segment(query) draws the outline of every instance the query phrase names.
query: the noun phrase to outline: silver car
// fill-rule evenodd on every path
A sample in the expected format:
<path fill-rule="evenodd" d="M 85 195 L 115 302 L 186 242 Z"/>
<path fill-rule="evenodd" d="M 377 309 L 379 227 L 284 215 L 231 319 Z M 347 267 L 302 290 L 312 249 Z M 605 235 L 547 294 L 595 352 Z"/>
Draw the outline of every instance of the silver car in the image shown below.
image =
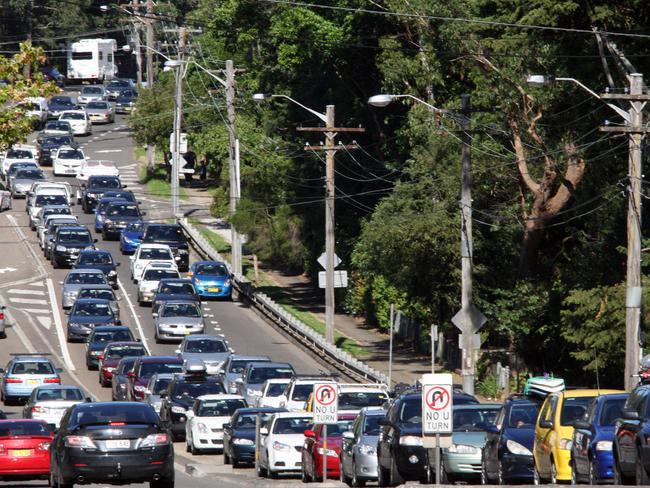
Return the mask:
<path fill-rule="evenodd" d="M 84 105 L 89 103 L 93 101 L 108 101 L 108 95 L 105 87 L 101 85 L 89 85 L 81 88 L 80 94 L 78 98 L 78 103 Z"/>
<path fill-rule="evenodd" d="M 163 340 L 182 340 L 185 336 L 193 334 L 202 334 L 205 329 L 203 314 L 199 305 L 193 301 L 186 301 L 178 300 L 164 302 L 160 307 L 157 313 L 152 314 L 154 318 L 155 339 L 157 343 Z"/>
<path fill-rule="evenodd" d="M 76 300 L 80 289 L 87 287 L 90 285 L 108 285 L 105 274 L 100 269 L 72 269 L 63 281 L 59 284 L 63 285 L 62 296 L 62 307 L 65 309 L 71 308 Z"/>
<path fill-rule="evenodd" d="M 115 118 L 115 112 L 113 106 L 110 102 L 106 101 L 90 101 L 86 106 L 86 112 L 93 123 L 110 123 L 114 122 Z"/>
<path fill-rule="evenodd" d="M 243 378 L 242 376 L 248 363 L 253 362 L 270 362 L 271 358 L 267 356 L 253 356 L 237 355 L 233 354 L 228 359 L 223 366 L 223 370 L 225 375 L 225 384 L 228 392 L 232 394 L 237 394 L 237 379 Z"/>
<path fill-rule="evenodd" d="M 219 372 L 224 364 L 232 354 L 232 350 L 224 336 L 218 335 L 212 335 L 201 334 L 184 337 L 179 347 L 175 352 L 186 362 L 193 360 L 202 361 L 208 374 L 215 374 Z"/>
<path fill-rule="evenodd" d="M 18 171 L 11 181 L 11 190 L 13 198 L 25 198 L 30 190 L 34 181 L 40 181 L 45 180 L 45 176 L 42 170 L 31 168 L 26 168 Z"/>
<path fill-rule="evenodd" d="M 166 394 L 168 385 L 174 378 L 174 374 L 166 373 L 157 373 L 152 376 L 149 381 L 145 390 L 144 402 L 149 404 L 155 409 L 156 413 L 160 413 L 162 402 L 162 397 Z"/>
<path fill-rule="evenodd" d="M 366 407 L 361 410 L 350 431 L 343 433 L 340 454 L 340 480 L 350 486 L 363 486 L 367 481 L 377 481 L 377 447 L 380 429 L 379 420 L 385 417 L 386 411 L 380 407 Z"/>
<path fill-rule="evenodd" d="M 110 307 L 115 317 L 118 324 L 121 324 L 120 315 L 120 308 L 119 303 L 120 297 L 116 297 L 114 289 L 109 285 L 86 285 L 78 290 L 77 298 L 83 298 L 104 299 L 109 301 Z"/>

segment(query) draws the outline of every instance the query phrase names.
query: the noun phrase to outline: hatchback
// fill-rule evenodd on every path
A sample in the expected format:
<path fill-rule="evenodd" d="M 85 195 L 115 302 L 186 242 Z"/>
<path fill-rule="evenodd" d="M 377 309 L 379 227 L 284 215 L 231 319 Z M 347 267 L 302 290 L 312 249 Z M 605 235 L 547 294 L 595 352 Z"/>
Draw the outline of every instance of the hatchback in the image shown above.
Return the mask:
<path fill-rule="evenodd" d="M 48 479 L 50 471 L 50 447 L 53 437 L 53 430 L 43 420 L 13 419 L 11 420 L 0 420 L 0 443 L 3 447 L 2 452 L 2 463 L 0 463 L 0 478 L 4 481 L 23 481 L 33 479 Z"/>

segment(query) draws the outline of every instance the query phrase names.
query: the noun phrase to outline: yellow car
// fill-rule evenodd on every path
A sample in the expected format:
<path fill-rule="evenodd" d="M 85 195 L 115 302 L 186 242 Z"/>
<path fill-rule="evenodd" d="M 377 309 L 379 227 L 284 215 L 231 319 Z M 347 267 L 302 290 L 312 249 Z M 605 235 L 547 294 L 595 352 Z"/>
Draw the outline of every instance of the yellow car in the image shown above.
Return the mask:
<path fill-rule="evenodd" d="M 560 392 L 548 394 L 540 410 L 536 424 L 533 450 L 534 464 L 534 481 L 536 485 L 547 481 L 553 484 L 560 482 L 571 482 L 571 470 L 570 461 L 574 422 L 583 416 L 592 400 L 599 395 L 614 393 L 625 393 L 620 390 L 571 389 Z"/>

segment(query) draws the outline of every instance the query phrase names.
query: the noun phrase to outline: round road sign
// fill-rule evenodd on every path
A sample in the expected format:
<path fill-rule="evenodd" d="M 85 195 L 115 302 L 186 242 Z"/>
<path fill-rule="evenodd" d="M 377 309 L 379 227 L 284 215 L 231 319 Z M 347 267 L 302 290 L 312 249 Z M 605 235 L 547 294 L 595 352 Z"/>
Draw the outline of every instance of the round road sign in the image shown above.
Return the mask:
<path fill-rule="evenodd" d="M 443 410 L 448 406 L 451 399 L 451 395 L 449 389 L 443 386 L 434 386 L 427 390 L 425 400 L 428 407 L 433 410 Z"/>
<path fill-rule="evenodd" d="M 317 404 L 324 406 L 329 406 L 337 400 L 337 392 L 333 385 L 325 384 L 321 385 L 317 388 L 314 397 Z"/>

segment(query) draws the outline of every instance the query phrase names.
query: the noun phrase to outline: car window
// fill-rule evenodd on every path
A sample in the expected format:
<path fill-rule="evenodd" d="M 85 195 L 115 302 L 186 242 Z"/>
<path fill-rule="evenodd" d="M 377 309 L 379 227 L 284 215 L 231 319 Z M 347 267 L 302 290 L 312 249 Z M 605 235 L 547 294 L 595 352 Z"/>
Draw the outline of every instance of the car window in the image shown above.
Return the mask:
<path fill-rule="evenodd" d="M 178 373 L 182 371 L 182 364 L 178 363 L 144 363 L 140 365 L 139 377 L 144 378 L 150 378 L 153 374 L 160 373 Z"/>
<path fill-rule="evenodd" d="M 266 397 L 279 397 L 284 391 L 287 385 L 288 384 L 282 383 L 271 383 L 270 385 L 269 383 L 267 390 L 265 394 Z"/>
<path fill-rule="evenodd" d="M 179 283 L 161 282 L 158 292 L 162 294 L 196 294 L 194 287 L 191 283 Z"/>
<path fill-rule="evenodd" d="M 30 362 L 28 361 L 15 362 L 10 374 L 22 374 L 45 375 L 51 375 L 55 374 L 55 371 L 51 364 L 47 362 L 39 361 Z"/>
<path fill-rule="evenodd" d="M 80 230 L 61 230 L 58 234 L 58 241 L 63 244 L 73 242 L 87 243 L 91 243 L 92 241 L 91 235 L 88 231 Z"/>
<path fill-rule="evenodd" d="M 38 422 L 17 421 L 0 422 L 0 438 L 27 436 L 51 436 L 52 430 L 47 424 Z"/>
<path fill-rule="evenodd" d="M 136 346 L 108 346 L 105 357 L 113 359 L 127 357 L 143 356 L 147 355 L 146 349 L 144 347 Z"/>
<path fill-rule="evenodd" d="M 155 241 L 176 241 L 185 242 L 186 240 L 185 236 L 182 231 L 180 227 L 174 226 L 149 226 L 146 231 L 146 235 L 148 240 Z"/>
<path fill-rule="evenodd" d="M 105 275 L 102 273 L 70 273 L 66 279 L 65 284 L 105 284 L 106 282 Z"/>
<path fill-rule="evenodd" d="M 246 402 L 242 399 L 226 399 L 222 400 L 204 400 L 199 403 L 198 414 L 200 417 L 219 416 L 231 416 L 238 408 L 246 408 L 247 406 Z"/>
<path fill-rule="evenodd" d="M 31 151 L 16 149 L 11 149 L 7 152 L 6 157 L 8 159 L 32 159 L 33 155 Z"/>
<path fill-rule="evenodd" d="M 121 204 L 113 204 L 107 209 L 106 214 L 108 216 L 138 217 L 140 214 L 137 205 Z"/>
<path fill-rule="evenodd" d="M 108 109 L 110 105 L 106 102 L 92 101 L 87 104 L 87 108 L 90 109 Z"/>
<path fill-rule="evenodd" d="M 594 397 L 565 397 L 562 407 L 560 417 L 560 424 L 563 426 L 572 426 L 575 421 L 583 417 L 590 402 Z"/>
<path fill-rule="evenodd" d="M 73 312 L 70 314 L 72 315 L 84 317 L 102 317 L 111 316 L 112 312 L 109 305 L 104 303 L 96 303 L 92 302 L 88 303 L 84 303 L 76 302 L 74 308 Z"/>
<path fill-rule="evenodd" d="M 39 389 L 39 390 L 36 396 L 36 401 L 83 401 L 83 396 L 80 390 L 75 388 L 67 388 L 65 389 Z"/>
<path fill-rule="evenodd" d="M 229 351 L 226 345 L 223 341 L 211 339 L 197 339 L 195 340 L 190 340 L 186 342 L 184 348 L 184 352 L 195 353 L 223 353 Z"/>
<path fill-rule="evenodd" d="M 273 433 L 278 434 L 302 434 L 305 430 L 310 429 L 312 423 L 312 419 L 307 417 L 302 418 L 277 418 L 273 427 Z"/>
<path fill-rule="evenodd" d="M 129 372 L 133 371 L 137 357 L 133 357 L 125 360 L 123 359 L 118 365 L 118 374 L 125 374 Z"/>
<path fill-rule="evenodd" d="M 77 298 L 86 298 L 103 299 L 111 301 L 115 301 L 116 299 L 114 292 L 112 290 L 104 289 L 82 289 L 77 296 Z"/>
<path fill-rule="evenodd" d="M 507 427 L 512 428 L 534 428 L 535 423 L 538 415 L 539 407 L 535 404 L 520 404 L 518 405 L 513 405 L 510 410 L 508 418 Z"/>
<path fill-rule="evenodd" d="M 339 410 L 357 410 L 364 407 L 371 406 L 380 406 L 384 404 L 388 398 L 387 394 L 380 392 L 366 392 L 363 391 L 359 392 L 340 392 L 339 395 L 338 406 Z"/>
<path fill-rule="evenodd" d="M 56 194 L 54 195 L 38 195 L 35 199 L 34 206 L 38 207 L 46 205 L 62 205 L 67 203 L 67 199 L 65 195 L 61 194 Z"/>
<path fill-rule="evenodd" d="M 228 276 L 228 271 L 225 265 L 221 264 L 201 264 L 195 266 L 195 274 L 200 275 Z"/>
<path fill-rule="evenodd" d="M 84 159 L 84 156 L 82 152 L 78 150 L 69 150 L 63 149 L 58 151 L 57 157 L 61 159 L 70 159 L 79 160 Z"/>
<path fill-rule="evenodd" d="M 171 381 L 171 379 L 165 378 L 160 378 L 155 381 L 155 383 L 152 388 L 152 393 L 156 395 L 160 395 L 160 394 L 168 389 L 169 384 Z"/>
<path fill-rule="evenodd" d="M 98 178 L 92 177 L 89 181 L 86 188 L 119 188 L 121 187 L 119 179 L 115 178 L 104 178 L 100 177 Z"/>
<path fill-rule="evenodd" d="M 255 429 L 256 421 L 257 414 L 239 414 L 234 425 L 235 428 L 240 429 Z M 267 422 L 273 414 L 271 413 L 261 413 L 262 423 Z"/>
<path fill-rule="evenodd" d="M 83 113 L 65 113 L 61 116 L 62 120 L 85 120 L 85 114 Z"/>
<path fill-rule="evenodd" d="M 313 392 L 314 388 L 313 384 L 299 384 L 294 386 L 291 396 L 291 400 L 298 401 L 306 401 L 311 393 Z"/>
<path fill-rule="evenodd" d="M 118 331 L 99 332 L 95 332 L 92 337 L 92 342 L 96 343 L 101 342 L 105 343 L 129 341 L 133 340 L 133 337 L 130 331 L 122 330 L 116 330 Z M 131 356 L 135 356 L 137 354 L 131 354 Z"/>
<path fill-rule="evenodd" d="M 173 269 L 150 269 L 144 272 L 143 281 L 159 281 L 163 279 L 178 278 L 180 277 L 179 273 Z"/>
<path fill-rule="evenodd" d="M 376 415 L 366 415 L 364 420 L 363 429 L 363 435 L 374 436 L 379 435 L 380 428 L 379 421 L 384 416 Z"/>
<path fill-rule="evenodd" d="M 25 169 L 16 171 L 16 179 L 44 179 L 45 177 L 42 171 L 33 169 Z"/>
<path fill-rule="evenodd" d="M 625 398 L 620 398 L 618 399 L 609 399 L 604 401 L 601 409 L 600 416 L 598 424 L 601 426 L 615 426 L 616 420 L 621 418 L 623 408 L 625 404 Z"/>
<path fill-rule="evenodd" d="M 150 406 L 133 402 L 118 405 L 113 402 L 108 403 L 84 404 L 82 408 L 77 408 L 71 417 L 70 424 L 82 426 L 86 425 L 117 424 L 115 425 L 128 424 L 144 424 L 159 425 L 159 417 Z"/>
<path fill-rule="evenodd" d="M 149 248 L 145 248 L 141 250 L 139 257 L 140 259 L 157 260 L 169 260 L 173 259 L 171 252 L 167 249 Z"/>
<path fill-rule="evenodd" d="M 81 253 L 79 259 L 79 264 L 113 264 L 112 256 L 108 253 Z"/>
<path fill-rule="evenodd" d="M 188 398 L 188 397 L 195 398 L 199 396 L 211 394 L 218 394 L 225 393 L 225 389 L 221 383 L 213 382 L 191 383 L 177 383 L 172 396 L 177 399 Z"/>
<path fill-rule="evenodd" d="M 184 317 L 197 318 L 201 317 L 200 309 L 196 304 L 192 303 L 173 303 L 169 304 L 165 304 L 160 317 Z"/>
<path fill-rule="evenodd" d="M 493 424 L 498 413 L 498 409 L 476 408 L 469 409 L 470 408 L 460 408 L 455 408 L 453 412 L 453 428 L 454 432 L 461 431 L 467 432 L 470 431 L 481 431 L 486 429 L 488 425 Z"/>
<path fill-rule="evenodd" d="M 294 371 L 289 368 L 259 367 L 257 368 L 250 368 L 248 375 L 247 382 L 253 384 L 260 384 L 270 379 L 283 378 L 290 378 L 294 375 Z"/>

